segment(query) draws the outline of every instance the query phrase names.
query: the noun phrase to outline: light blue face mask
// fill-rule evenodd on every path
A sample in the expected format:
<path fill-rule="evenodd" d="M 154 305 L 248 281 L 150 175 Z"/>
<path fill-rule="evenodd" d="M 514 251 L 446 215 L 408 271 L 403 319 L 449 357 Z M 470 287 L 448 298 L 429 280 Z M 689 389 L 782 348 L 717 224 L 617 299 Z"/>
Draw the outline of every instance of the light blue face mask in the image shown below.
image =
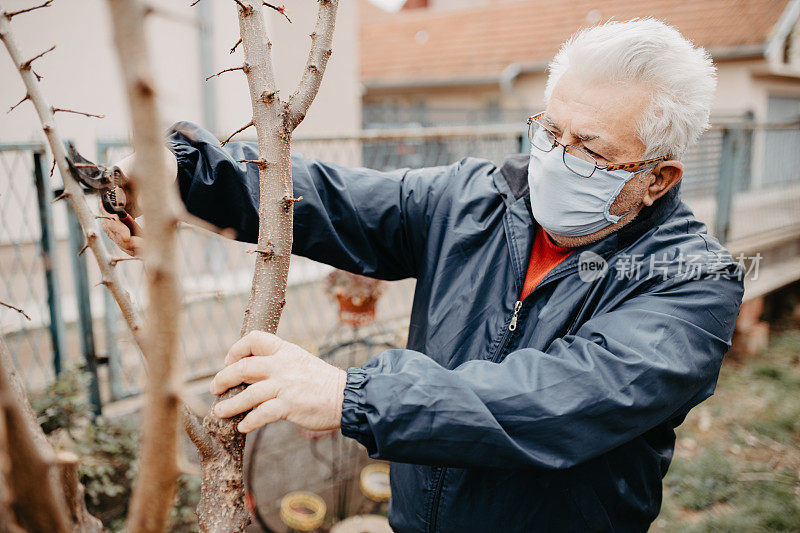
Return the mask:
<path fill-rule="evenodd" d="M 610 213 L 609 209 L 626 183 L 637 174 L 623 170 L 610 171 L 595 168 L 590 178 L 580 176 L 567 168 L 562 160 L 562 155 L 573 168 L 585 167 L 588 174 L 595 165 L 568 153 L 564 153 L 562 148 L 557 146 L 547 153 L 532 147 L 528 171 L 528 177 L 533 215 L 537 222 L 549 233 L 560 236 L 583 236 L 591 234 L 618 222 L 621 218 L 630 212 L 616 215 Z"/>

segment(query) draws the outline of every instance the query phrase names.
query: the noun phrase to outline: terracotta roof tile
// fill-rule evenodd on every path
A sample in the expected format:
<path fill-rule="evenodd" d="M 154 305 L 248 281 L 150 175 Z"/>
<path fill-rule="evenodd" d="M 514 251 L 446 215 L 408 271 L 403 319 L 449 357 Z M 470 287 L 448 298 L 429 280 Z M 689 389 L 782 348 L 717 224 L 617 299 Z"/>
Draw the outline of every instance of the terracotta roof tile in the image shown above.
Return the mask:
<path fill-rule="evenodd" d="M 754 48 L 764 44 L 789 0 L 699 0 L 685 1 L 663 0 L 578 0 L 562 3 L 549 0 L 518 0 L 492 4 L 457 10 L 422 9 L 403 11 L 389 16 L 373 12 L 362 18 L 360 33 L 361 45 L 361 76 L 364 83 L 389 83 L 416 80 L 436 81 L 458 78 L 495 78 L 511 63 L 544 64 L 550 60 L 562 42 L 579 28 L 590 26 L 587 16 L 592 12 L 602 20 L 624 20 L 651 15 L 677 27 L 687 38 L 717 54 L 733 49 Z"/>

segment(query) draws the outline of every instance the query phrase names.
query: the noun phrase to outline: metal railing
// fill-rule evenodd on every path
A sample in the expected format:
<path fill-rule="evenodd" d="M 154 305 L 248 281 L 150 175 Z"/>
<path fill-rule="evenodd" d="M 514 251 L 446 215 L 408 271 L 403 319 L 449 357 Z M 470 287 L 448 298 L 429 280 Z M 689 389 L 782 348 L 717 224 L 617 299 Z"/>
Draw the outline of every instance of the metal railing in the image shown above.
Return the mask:
<path fill-rule="evenodd" d="M 96 405 L 140 392 L 144 373 L 137 352 L 112 300 L 107 292 L 92 261 L 75 255 L 82 237 L 71 222 L 65 203 L 49 204 L 56 186 L 46 177 L 49 166 L 43 146 L 36 144 L 8 144 L 0 146 L 0 300 L 21 307 L 31 316 L 31 322 L 8 308 L 0 308 L 0 332 L 5 336 L 30 390 L 42 389 L 66 361 L 76 361 L 95 371 Z M 681 186 L 684 199 L 722 240 L 730 242 L 800 227 L 800 125 L 763 125 L 741 120 L 714 127 L 684 157 L 686 172 Z M 197 229 L 184 226 L 178 233 L 185 299 L 183 350 L 187 380 L 216 372 L 222 355 L 237 337 L 252 275 L 253 259 L 249 245 L 225 240 Z M 527 137 L 520 125 L 487 125 L 362 131 L 354 135 L 320 135 L 295 138 L 292 148 L 303 155 L 346 165 L 382 169 L 444 165 L 468 156 L 487 158 L 498 164 L 509 154 L 527 150 Z M 286 307 L 278 334 L 314 350 L 327 343 L 337 327 L 336 303 L 323 291 L 321 280 L 331 268 L 302 258 L 293 258 Z M 413 280 L 392 283 L 378 305 L 382 327 L 389 323 L 400 329 L 410 310 Z M 137 306 L 146 304 L 141 263 L 128 260 L 118 265 Z M 103 162 L 113 162 L 130 152 L 125 142 L 100 140 L 97 148 Z"/>

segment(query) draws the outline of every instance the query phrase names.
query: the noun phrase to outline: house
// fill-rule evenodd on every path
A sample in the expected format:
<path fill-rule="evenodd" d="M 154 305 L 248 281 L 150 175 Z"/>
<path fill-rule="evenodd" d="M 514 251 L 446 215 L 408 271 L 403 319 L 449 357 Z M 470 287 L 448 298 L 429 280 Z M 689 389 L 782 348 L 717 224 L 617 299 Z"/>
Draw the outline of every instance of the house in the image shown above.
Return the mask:
<path fill-rule="evenodd" d="M 700 0 L 676 2 L 649 0 L 577 0 L 565 3 L 537 0 L 410 0 L 400 12 L 391 15 L 363 1 L 360 6 L 361 80 L 364 87 L 363 110 L 365 126 L 413 124 L 432 125 L 484 122 L 520 122 L 542 107 L 546 67 L 562 42 L 577 30 L 611 19 L 622 20 L 651 15 L 674 26 L 695 43 L 708 49 L 718 66 L 719 86 L 712 113 L 718 118 L 747 115 L 762 121 L 780 121 L 800 116 L 800 0 Z"/>

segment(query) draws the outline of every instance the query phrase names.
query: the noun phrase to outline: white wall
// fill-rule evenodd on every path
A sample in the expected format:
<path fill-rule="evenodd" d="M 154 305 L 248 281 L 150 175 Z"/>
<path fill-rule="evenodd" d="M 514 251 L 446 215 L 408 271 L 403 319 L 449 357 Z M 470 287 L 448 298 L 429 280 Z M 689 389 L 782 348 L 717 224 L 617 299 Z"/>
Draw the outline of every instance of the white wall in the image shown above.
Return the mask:
<path fill-rule="evenodd" d="M 63 114 L 57 117 L 63 136 L 75 140 L 81 151 L 93 157 L 95 140 L 99 138 L 126 138 L 128 131 L 128 118 L 110 33 L 106 3 L 99 0 L 61 0 L 50 7 L 13 18 L 12 27 L 23 50 L 32 56 L 56 43 L 57 49 L 34 63 L 35 70 L 46 77 L 40 82 L 46 97 L 52 105 L 107 115 L 101 120 Z M 202 123 L 201 75 L 199 54 L 198 9 L 188 7 L 188 2 L 156 2 L 163 9 L 175 13 L 176 17 L 151 16 L 148 25 L 152 57 L 166 127 L 176 120 L 189 120 Z M 346 1 L 340 3 L 332 56 L 318 97 L 298 132 L 355 131 L 361 124 L 356 4 Z M 273 56 L 282 98 L 292 93 L 304 66 L 316 13 L 316 2 L 296 2 L 289 5 L 292 25 L 271 10 L 265 9 L 273 45 Z M 251 114 L 245 78 L 241 72 L 232 72 L 208 82 L 216 85 L 219 133 L 233 131 L 248 121 Z M 219 69 L 241 64 L 241 50 L 232 56 L 227 52 L 238 38 L 238 25 L 234 3 L 226 0 L 201 0 L 210 3 L 214 27 L 213 64 Z M 31 104 L 26 103 L 10 114 L 0 113 L 0 142 L 39 140 L 43 138 Z M 0 60 L 0 107 L 9 107 L 25 94 L 22 83 L 3 48 Z M 33 0 L 5 0 L 2 7 L 5 11 L 29 7 Z"/>

